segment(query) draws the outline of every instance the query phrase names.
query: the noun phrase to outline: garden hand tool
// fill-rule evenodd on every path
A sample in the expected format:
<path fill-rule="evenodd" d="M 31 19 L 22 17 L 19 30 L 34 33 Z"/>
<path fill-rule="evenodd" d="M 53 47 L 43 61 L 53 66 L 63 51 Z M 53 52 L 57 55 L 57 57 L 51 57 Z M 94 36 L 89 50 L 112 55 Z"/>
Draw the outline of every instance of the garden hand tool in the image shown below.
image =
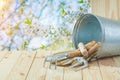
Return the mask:
<path fill-rule="evenodd" d="M 50 62 L 50 64 L 49 68 L 51 68 L 51 66 L 54 62 L 55 66 L 55 70 L 58 62 L 66 59 L 71 58 L 78 56 L 82 56 L 81 55 L 79 50 L 75 50 L 73 51 L 69 51 L 59 52 L 52 55 L 46 57 L 44 61 L 44 67 L 46 62 Z"/>
<path fill-rule="evenodd" d="M 96 43 L 97 42 L 93 41 L 89 42 L 89 43 L 85 45 L 83 49 L 80 50 L 82 50 L 82 54 L 79 49 L 71 51 L 65 51 L 56 53 L 52 55 L 46 57 L 44 61 L 44 67 L 46 62 L 50 62 L 49 68 L 51 68 L 51 65 L 54 64 L 55 65 L 55 69 L 58 68 L 56 66 L 59 65 L 64 66 L 62 65 L 66 65 L 64 63 L 65 61 L 70 59 L 74 57 L 76 57 L 85 56 L 87 53 L 86 54 L 87 50 L 90 50 L 88 49 Z M 71 62 L 73 61 L 71 60 L 70 60 Z M 83 44 L 82 45 L 83 47 Z M 81 48 L 82 48 L 82 47 L 81 46 Z M 86 49 L 85 50 L 85 48 L 86 48 Z"/>
<path fill-rule="evenodd" d="M 73 68 L 77 66 L 81 66 L 78 68 L 74 70 L 77 71 L 85 68 L 88 67 L 88 63 L 92 58 L 95 57 L 97 53 L 96 53 L 101 44 L 101 43 L 100 43 L 99 42 L 93 45 L 91 48 L 89 48 L 89 50 L 87 51 L 86 50 L 83 51 L 84 48 L 85 48 L 84 46 L 83 43 L 79 43 L 79 48 L 82 54 L 82 51 L 83 51 L 83 53 L 85 53 L 85 55 L 81 57 L 75 57 L 73 59 L 67 60 L 66 62 L 63 63 L 63 65 L 68 65 L 68 64 L 71 64 L 71 66 L 69 68 Z M 85 53 L 85 52 L 87 52 Z M 87 54 L 86 54 L 87 53 Z"/>

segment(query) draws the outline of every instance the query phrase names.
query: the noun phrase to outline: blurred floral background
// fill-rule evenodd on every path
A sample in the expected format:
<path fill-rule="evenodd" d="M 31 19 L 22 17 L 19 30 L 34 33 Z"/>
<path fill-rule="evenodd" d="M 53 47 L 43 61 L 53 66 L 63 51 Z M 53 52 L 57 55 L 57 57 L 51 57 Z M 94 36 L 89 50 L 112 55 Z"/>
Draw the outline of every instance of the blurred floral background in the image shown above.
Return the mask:
<path fill-rule="evenodd" d="M 40 49 L 40 50 L 44 49 L 48 50 L 65 49 L 63 50 L 73 49 L 74 47 L 72 43 L 72 32 L 76 21 L 80 14 L 90 13 L 91 11 L 90 1 L 88 0 L 0 0 L 0 50 L 36 50 Z"/>

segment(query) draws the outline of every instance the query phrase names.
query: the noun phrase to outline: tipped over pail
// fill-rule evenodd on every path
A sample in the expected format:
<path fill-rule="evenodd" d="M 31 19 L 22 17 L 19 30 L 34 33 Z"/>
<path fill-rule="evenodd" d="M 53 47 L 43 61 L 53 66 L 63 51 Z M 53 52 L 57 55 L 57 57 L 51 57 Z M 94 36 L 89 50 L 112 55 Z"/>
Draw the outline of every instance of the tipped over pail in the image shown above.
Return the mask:
<path fill-rule="evenodd" d="M 99 57 L 108 56 L 116 55 L 120 55 L 120 22 L 118 21 L 116 21 L 105 18 L 91 14 L 83 14 L 85 15 L 81 15 L 77 21 L 74 27 L 73 34 L 73 42 L 76 48 L 78 48 L 78 46 L 79 42 L 83 42 L 85 44 L 89 42 L 94 40 L 98 42 L 101 42 L 102 44 L 98 52 L 100 54 Z"/>

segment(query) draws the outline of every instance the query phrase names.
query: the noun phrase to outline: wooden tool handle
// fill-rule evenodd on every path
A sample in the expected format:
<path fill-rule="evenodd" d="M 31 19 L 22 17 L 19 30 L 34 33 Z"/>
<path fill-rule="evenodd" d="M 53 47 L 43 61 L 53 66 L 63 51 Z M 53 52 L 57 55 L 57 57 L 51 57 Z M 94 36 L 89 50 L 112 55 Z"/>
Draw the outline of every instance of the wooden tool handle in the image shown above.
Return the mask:
<path fill-rule="evenodd" d="M 87 50 L 88 50 L 97 43 L 95 42 L 97 41 L 92 41 L 88 43 L 85 45 L 85 46 Z"/>
<path fill-rule="evenodd" d="M 70 50 L 66 51 L 63 51 L 54 53 L 54 55 L 62 54 L 67 53 L 75 52 L 75 50 Z"/>
<path fill-rule="evenodd" d="M 89 57 L 85 60 L 89 61 L 94 57 L 96 56 L 97 52 L 96 50 L 93 54 L 89 55 Z"/>
<path fill-rule="evenodd" d="M 83 43 L 79 43 L 78 46 L 80 51 L 83 56 L 87 57 L 88 56 L 88 52 L 86 48 Z"/>
<path fill-rule="evenodd" d="M 81 52 L 79 51 L 81 50 L 77 50 L 73 52 L 68 53 L 70 54 L 69 57 L 70 58 L 77 57 L 78 56 L 82 56 Z"/>
<path fill-rule="evenodd" d="M 87 56 L 87 54 L 89 54 L 89 52 L 92 53 L 94 48 L 93 49 L 91 49 L 96 44 L 96 41 L 92 41 L 90 42 L 84 46 L 84 44 L 81 43 L 78 45 L 79 49 L 76 50 L 76 51 L 73 52 L 69 52 L 70 53 L 69 58 L 73 58 L 73 57 L 82 56 L 83 55 L 83 56 Z M 89 51 L 89 52 L 88 51 Z"/>
<path fill-rule="evenodd" d="M 90 48 L 88 52 L 89 55 L 93 53 L 98 50 L 98 49 L 101 45 L 101 43 L 99 42 L 97 43 Z"/>
<path fill-rule="evenodd" d="M 90 42 L 84 46 L 84 44 L 80 43 L 81 44 L 77 46 L 80 48 L 76 50 L 72 50 L 60 52 L 55 53 L 54 55 L 68 53 L 69 54 L 68 58 L 78 57 L 79 56 L 85 56 L 91 54 L 99 48 L 100 44 L 99 42 L 97 43 L 94 41 L 92 41 Z"/>

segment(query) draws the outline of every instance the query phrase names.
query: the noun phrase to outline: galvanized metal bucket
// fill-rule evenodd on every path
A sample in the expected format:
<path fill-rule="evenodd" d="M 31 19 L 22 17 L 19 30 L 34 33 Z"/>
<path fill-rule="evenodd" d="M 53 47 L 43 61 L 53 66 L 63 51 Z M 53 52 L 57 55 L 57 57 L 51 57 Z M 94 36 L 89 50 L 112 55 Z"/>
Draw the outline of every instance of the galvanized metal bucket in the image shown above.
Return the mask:
<path fill-rule="evenodd" d="M 99 52 L 98 57 L 104 57 L 116 55 L 120 55 L 120 22 L 108 19 L 102 17 L 96 16 L 92 14 L 85 14 L 81 16 L 80 16 L 76 23 L 74 27 L 73 34 L 73 42 L 76 48 L 78 47 L 78 43 L 81 42 L 83 42 L 85 44 L 93 40 L 97 41 L 98 42 L 102 42 L 102 46 L 100 48 L 98 52 L 98 54 Z"/>

